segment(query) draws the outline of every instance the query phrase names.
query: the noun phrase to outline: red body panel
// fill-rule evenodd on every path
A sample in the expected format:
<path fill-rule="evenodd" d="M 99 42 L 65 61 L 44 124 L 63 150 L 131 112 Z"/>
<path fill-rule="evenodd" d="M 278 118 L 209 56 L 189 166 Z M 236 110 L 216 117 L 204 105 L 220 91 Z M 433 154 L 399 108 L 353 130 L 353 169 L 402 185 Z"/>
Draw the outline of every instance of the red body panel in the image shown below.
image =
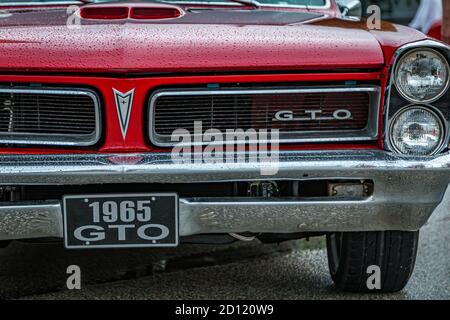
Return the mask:
<path fill-rule="evenodd" d="M 424 39 L 424 35 L 412 29 L 384 22 L 381 30 L 368 30 L 365 21 L 360 22 L 337 19 L 338 13 L 333 2 L 332 7 L 321 12 L 314 11 L 311 18 L 305 18 L 306 11 L 299 9 L 272 9 L 277 11 L 303 13 L 297 19 L 289 16 L 286 23 L 267 17 L 259 23 L 247 23 L 229 22 L 233 14 L 233 7 L 227 7 L 223 16 L 211 22 L 206 14 L 195 16 L 188 12 L 181 18 L 158 22 L 129 20 L 111 21 L 83 21 L 81 29 L 68 28 L 66 24 L 68 16 L 65 7 L 11 10 L 11 16 L 0 20 L 0 82 L 51 83 L 92 87 L 100 93 L 103 99 L 103 109 L 106 129 L 104 142 L 100 150 L 85 150 L 76 152 L 136 152 L 159 151 L 150 147 L 145 140 L 147 130 L 144 126 L 147 95 L 150 91 L 161 85 L 186 85 L 191 84 L 265 82 L 272 83 L 286 82 L 365 81 L 378 81 L 384 91 L 388 68 L 395 50 L 404 44 Z M 135 88 L 135 93 L 129 129 L 124 142 L 119 126 L 112 88 L 125 92 Z M 285 148 L 322 149 L 377 148 L 382 146 L 381 137 L 378 145 L 307 145 L 285 146 Z M 0 153 L 73 153 L 75 149 L 62 149 L 28 148 L 21 149 L 1 148 Z M 233 75 L 216 75 L 220 72 Z"/>
<path fill-rule="evenodd" d="M 427 38 L 424 34 L 414 29 L 400 25 L 384 22 L 381 23 L 381 29 L 369 29 L 365 20 L 359 21 L 351 21 L 335 19 L 324 19 L 317 21 L 311 23 L 315 25 L 322 26 L 333 27 L 337 29 L 344 28 L 348 30 L 364 30 L 372 35 L 377 41 L 383 53 L 385 61 L 385 66 L 390 64 L 394 53 L 400 47 L 408 43 L 419 41 Z M 340 55 L 342 53 L 337 49 L 336 54 Z"/>
<path fill-rule="evenodd" d="M 119 23 L 87 25 L 79 29 L 70 29 L 65 25 L 30 28 L 22 27 L 0 28 L 0 70 L 20 72 L 26 71 L 45 72 L 108 73 L 177 72 L 221 71 L 330 69 L 339 68 L 380 68 L 384 62 L 383 54 L 376 39 L 364 30 L 325 27 L 305 25 L 287 26 L 247 25 L 249 26 L 191 24 L 181 26 L 177 24 L 160 24 Z"/>
<path fill-rule="evenodd" d="M 442 21 L 436 21 L 431 27 L 427 35 L 432 38 L 439 40 L 443 39 L 442 38 Z"/>
<path fill-rule="evenodd" d="M 98 91 L 103 98 L 103 113 L 107 135 L 104 143 L 99 151 L 107 153 L 161 151 L 152 147 L 145 140 L 147 129 L 144 123 L 146 107 L 146 100 L 149 92 L 160 86 L 173 85 L 183 86 L 183 85 L 215 83 L 219 84 L 228 83 L 251 83 L 260 82 L 270 83 L 289 82 L 293 83 L 354 80 L 363 81 L 379 81 L 381 75 L 375 71 L 368 73 L 353 73 L 295 74 L 260 75 L 230 75 L 208 76 L 163 77 L 141 78 L 120 78 L 65 76 L 22 76 L 0 75 L 0 79 L 4 82 L 56 83 L 72 86 L 88 86 Z M 133 125 L 129 127 L 125 142 L 122 138 L 112 88 L 125 92 L 135 88 L 134 101 L 130 121 Z M 43 149 L 35 148 L 19 149 L 3 148 L 0 153 L 42 153 Z M 315 149 L 323 148 L 340 149 L 349 149 L 348 145 L 333 145 L 327 146 L 321 145 Z M 45 150 L 45 153 L 70 153 L 72 150 L 63 150 L 59 149 Z M 374 148 L 377 146 L 354 145 L 350 148 Z M 300 147 L 304 149 L 315 148 L 310 145 L 304 145 Z M 291 145 L 285 148 L 293 148 Z"/>
<path fill-rule="evenodd" d="M 423 39 L 423 35 L 413 29 L 385 23 L 380 31 L 369 31 L 365 22 L 347 21 L 322 13 L 308 13 L 301 10 L 282 11 L 285 17 L 279 14 L 270 15 L 271 11 L 264 8 L 265 17 L 249 18 L 255 10 L 237 10 L 240 14 L 248 12 L 247 16 L 242 15 L 242 22 L 232 16 L 237 12 L 231 8 L 220 10 L 220 15 L 211 19 L 208 12 L 194 13 L 185 8 L 183 17 L 159 21 L 151 21 L 127 19 L 119 20 L 81 20 L 81 29 L 67 27 L 68 16 L 66 8 L 38 10 L 10 10 L 11 16 L 3 19 L 0 28 L 0 70 L 19 72 L 67 72 L 100 73 L 184 72 L 270 70 L 291 70 L 351 68 L 380 68 L 384 63 L 383 50 L 388 53 L 405 43 Z"/>

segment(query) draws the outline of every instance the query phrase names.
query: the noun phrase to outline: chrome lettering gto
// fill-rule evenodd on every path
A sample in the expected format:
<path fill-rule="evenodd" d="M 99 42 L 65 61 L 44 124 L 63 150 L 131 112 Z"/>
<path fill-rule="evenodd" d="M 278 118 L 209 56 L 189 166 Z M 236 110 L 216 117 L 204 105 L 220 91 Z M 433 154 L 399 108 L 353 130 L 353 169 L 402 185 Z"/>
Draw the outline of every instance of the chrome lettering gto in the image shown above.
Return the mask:
<path fill-rule="evenodd" d="M 95 225 L 87 225 L 76 228 L 74 232 L 74 237 L 79 240 L 88 243 L 92 242 L 105 240 L 106 236 L 106 228 L 101 226 Z M 158 224 L 147 224 L 141 226 L 136 230 L 136 234 L 140 239 L 148 241 L 158 241 L 164 239 L 169 236 L 169 230 L 166 226 Z M 134 229 L 137 227 L 133 224 L 120 224 L 118 225 L 110 225 L 106 227 L 109 229 L 117 229 L 117 241 L 127 241 L 127 229 Z M 158 230 L 159 234 L 155 236 L 148 235 L 150 229 Z"/>
<path fill-rule="evenodd" d="M 89 206 L 92 210 L 92 222 L 95 224 L 81 226 L 75 229 L 73 234 L 76 239 L 88 243 L 105 240 L 107 231 L 114 230 L 115 237 L 117 241 L 127 241 L 132 231 L 137 237 L 146 241 L 159 241 L 169 237 L 169 229 L 165 226 L 160 224 L 150 223 L 152 216 L 150 204 L 150 200 L 145 200 L 131 201 L 127 200 L 125 201 L 106 201 L 102 203 L 96 201 L 89 204 Z M 104 225 L 97 225 L 101 223 Z"/>
<path fill-rule="evenodd" d="M 352 114 L 349 110 L 345 109 L 338 109 L 333 112 L 331 116 L 322 116 L 322 110 L 304 110 L 304 116 L 296 116 L 293 111 L 288 110 L 284 110 L 278 111 L 275 115 L 273 119 L 275 121 L 326 121 L 335 120 L 342 121 L 352 119 Z"/>

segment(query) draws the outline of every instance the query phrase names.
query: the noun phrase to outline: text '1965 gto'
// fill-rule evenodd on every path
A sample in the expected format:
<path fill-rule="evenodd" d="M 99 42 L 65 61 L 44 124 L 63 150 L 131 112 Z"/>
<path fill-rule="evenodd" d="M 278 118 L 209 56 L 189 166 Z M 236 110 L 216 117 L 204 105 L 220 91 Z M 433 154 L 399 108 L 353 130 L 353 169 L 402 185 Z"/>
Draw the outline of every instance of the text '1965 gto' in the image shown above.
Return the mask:
<path fill-rule="evenodd" d="M 408 27 L 362 19 L 359 1 L 313 0 L 194 0 L 128 1 L 6 0 L 0 1 L 0 240 L 6 245 L 13 240 L 43 239 L 61 241 L 67 249 L 174 247 L 182 243 L 225 243 L 256 238 L 266 243 L 326 235 L 330 274 L 339 289 L 358 292 L 372 291 L 367 285 L 368 269 L 378 266 L 382 280 L 374 291 L 392 292 L 402 290 L 414 269 L 420 227 L 424 226 L 436 208 L 450 196 L 450 156 L 449 152 L 450 90 L 449 46 Z"/>

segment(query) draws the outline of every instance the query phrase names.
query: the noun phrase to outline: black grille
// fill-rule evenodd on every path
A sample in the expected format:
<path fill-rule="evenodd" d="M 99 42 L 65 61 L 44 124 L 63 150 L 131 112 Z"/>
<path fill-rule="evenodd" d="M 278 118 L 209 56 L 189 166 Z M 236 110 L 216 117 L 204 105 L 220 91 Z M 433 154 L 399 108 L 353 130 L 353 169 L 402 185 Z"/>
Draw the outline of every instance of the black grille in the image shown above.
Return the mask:
<path fill-rule="evenodd" d="M 194 121 L 201 121 L 203 132 L 212 128 L 223 131 L 241 129 L 278 129 L 282 140 L 294 139 L 309 136 L 312 140 L 330 137 L 330 139 L 351 134 L 363 136 L 370 125 L 371 108 L 374 101 L 374 91 L 357 90 L 346 92 L 332 91 L 328 92 L 284 90 L 268 93 L 253 91 L 249 94 L 232 91 L 228 94 L 218 93 L 180 93 L 171 91 L 155 94 L 151 104 L 152 122 L 151 139 L 156 143 L 165 141 L 177 129 L 186 129 L 190 132 L 194 133 Z M 345 119 L 334 119 L 333 113 L 344 108 L 351 113 L 351 118 Z M 291 117 L 304 119 L 289 121 L 279 120 L 276 115 L 282 112 L 289 112 Z M 314 111 L 316 119 L 304 120 L 312 117 L 310 111 Z M 346 114 L 338 112 L 338 117 Z M 286 113 L 280 115 L 286 116 Z"/>
<path fill-rule="evenodd" d="M 93 144 L 98 140 L 99 126 L 99 109 L 98 100 L 94 92 L 79 90 L 14 89 L 0 88 L 0 140 L 4 142 L 16 142 L 20 140 L 20 143 L 69 144 L 77 144 L 84 145 Z"/>

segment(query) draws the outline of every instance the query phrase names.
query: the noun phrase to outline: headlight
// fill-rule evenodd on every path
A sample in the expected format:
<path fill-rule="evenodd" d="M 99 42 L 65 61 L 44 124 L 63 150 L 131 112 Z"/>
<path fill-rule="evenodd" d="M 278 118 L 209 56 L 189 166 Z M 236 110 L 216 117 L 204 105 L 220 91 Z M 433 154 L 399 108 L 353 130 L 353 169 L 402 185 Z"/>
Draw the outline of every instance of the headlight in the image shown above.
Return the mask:
<path fill-rule="evenodd" d="M 410 52 L 401 58 L 396 69 L 396 75 L 395 80 L 396 86 L 400 93 L 407 99 L 412 102 L 431 102 L 436 100 L 444 94 L 448 88 L 449 84 L 449 79 L 450 69 L 448 61 L 437 51 L 430 49 L 418 49 Z"/>
<path fill-rule="evenodd" d="M 399 153 L 407 155 L 431 155 L 439 151 L 443 144 L 445 135 L 445 129 L 443 123 L 438 115 L 434 112 L 427 108 L 421 107 L 409 107 L 400 111 L 392 120 L 390 128 L 390 138 L 392 147 Z"/>

